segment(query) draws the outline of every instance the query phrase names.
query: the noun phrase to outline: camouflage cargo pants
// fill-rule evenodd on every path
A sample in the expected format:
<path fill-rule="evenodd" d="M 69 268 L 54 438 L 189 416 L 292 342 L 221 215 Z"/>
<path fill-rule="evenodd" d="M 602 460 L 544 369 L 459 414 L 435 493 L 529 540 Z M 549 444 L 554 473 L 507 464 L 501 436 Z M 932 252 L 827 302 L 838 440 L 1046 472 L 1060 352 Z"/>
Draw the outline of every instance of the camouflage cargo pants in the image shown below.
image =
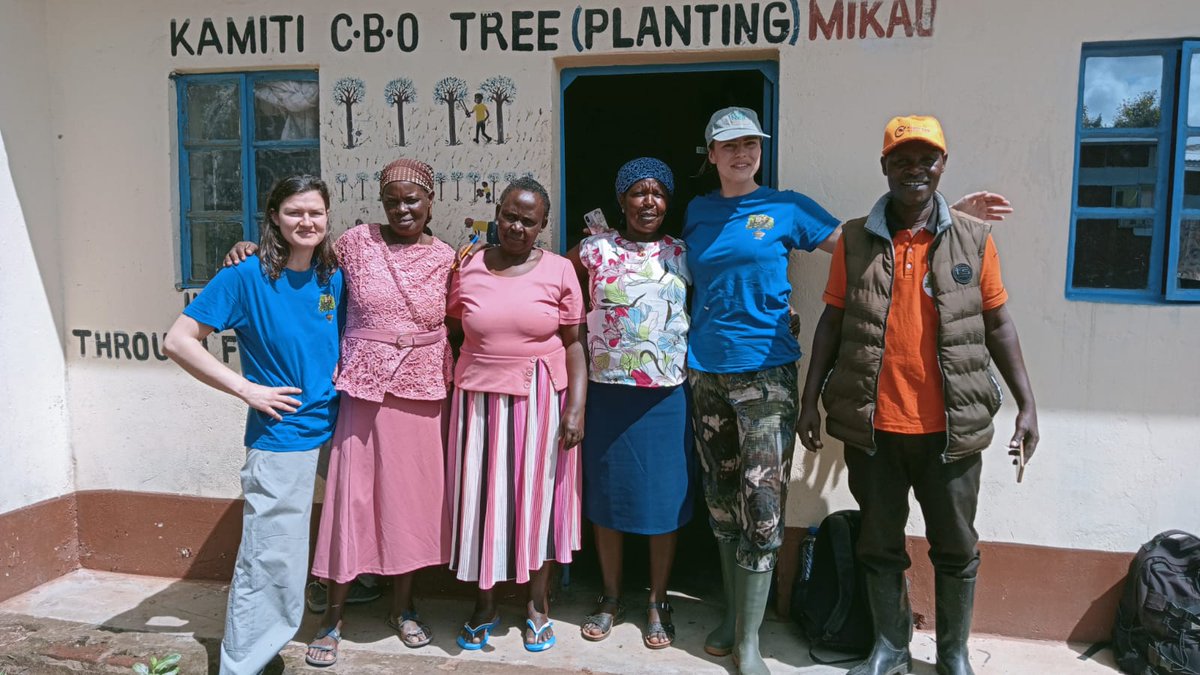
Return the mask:
<path fill-rule="evenodd" d="M 790 468 L 796 441 L 794 429 L 798 410 L 797 366 L 793 363 L 753 372 L 718 374 L 690 370 L 689 377 L 693 394 L 693 417 L 704 492 L 710 513 L 710 523 L 718 540 L 737 542 L 737 563 L 744 568 L 759 572 L 773 570 L 783 538 L 783 511 Z"/>

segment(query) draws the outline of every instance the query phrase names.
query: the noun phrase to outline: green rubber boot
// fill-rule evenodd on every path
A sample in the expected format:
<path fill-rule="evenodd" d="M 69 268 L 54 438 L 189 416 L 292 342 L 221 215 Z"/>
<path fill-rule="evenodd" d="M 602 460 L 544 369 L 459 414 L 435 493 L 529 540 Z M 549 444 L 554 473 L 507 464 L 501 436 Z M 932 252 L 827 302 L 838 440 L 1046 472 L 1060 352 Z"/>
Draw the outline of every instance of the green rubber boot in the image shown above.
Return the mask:
<path fill-rule="evenodd" d="M 912 620 L 904 572 L 879 574 L 869 571 L 865 576 L 868 601 L 872 613 L 875 641 L 868 659 L 849 671 L 848 675 L 904 675 L 911 672 L 912 660 L 909 645 L 912 635 Z"/>
<path fill-rule="evenodd" d="M 968 641 L 972 621 L 975 587 L 975 579 L 961 579 L 939 574 L 935 578 L 935 590 L 937 655 L 936 672 L 940 675 L 974 675 L 968 656 Z"/>
<path fill-rule="evenodd" d="M 720 559 L 725 600 L 725 606 L 724 615 L 720 624 L 706 636 L 704 648 L 705 652 L 715 656 L 728 656 L 733 650 L 735 640 L 736 602 L 733 576 L 736 565 L 736 542 L 725 542 L 718 540 L 718 547 Z"/>
<path fill-rule="evenodd" d="M 740 675 L 769 675 L 770 671 L 761 657 L 759 645 L 759 632 L 767 605 L 773 572 L 754 572 L 735 565 L 734 574 L 735 596 L 737 600 L 734 657 Z"/>

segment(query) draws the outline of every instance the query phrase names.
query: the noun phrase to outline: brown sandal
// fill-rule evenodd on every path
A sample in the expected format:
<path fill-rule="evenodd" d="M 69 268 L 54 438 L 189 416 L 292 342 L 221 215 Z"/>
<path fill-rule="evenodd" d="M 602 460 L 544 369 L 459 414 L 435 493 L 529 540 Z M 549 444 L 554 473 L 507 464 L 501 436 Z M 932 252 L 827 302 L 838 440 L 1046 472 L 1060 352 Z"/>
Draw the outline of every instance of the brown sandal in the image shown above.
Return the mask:
<path fill-rule="evenodd" d="M 419 614 L 414 610 L 406 610 L 398 617 L 389 616 L 387 622 L 389 626 L 398 633 L 403 644 L 409 648 L 418 648 L 430 644 L 432 637 L 432 633 L 428 625 L 420 620 Z M 416 624 L 417 630 L 404 630 L 404 623 Z"/>

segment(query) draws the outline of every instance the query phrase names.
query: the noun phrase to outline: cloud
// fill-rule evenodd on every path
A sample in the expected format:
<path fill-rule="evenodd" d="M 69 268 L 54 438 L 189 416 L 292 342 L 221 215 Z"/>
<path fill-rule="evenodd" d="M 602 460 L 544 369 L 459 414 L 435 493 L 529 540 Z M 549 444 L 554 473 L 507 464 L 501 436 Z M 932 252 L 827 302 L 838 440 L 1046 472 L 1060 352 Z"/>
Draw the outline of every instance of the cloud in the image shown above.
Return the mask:
<path fill-rule="evenodd" d="M 1161 55 L 1144 56 L 1106 57 L 1091 57 L 1086 60 L 1084 80 L 1084 102 L 1091 117 L 1101 115 L 1105 126 L 1111 126 L 1123 101 L 1132 98 L 1148 90 L 1157 92 L 1161 101 L 1162 70 L 1163 66 Z M 1196 96 L 1196 86 L 1193 82 L 1192 91 Z"/>

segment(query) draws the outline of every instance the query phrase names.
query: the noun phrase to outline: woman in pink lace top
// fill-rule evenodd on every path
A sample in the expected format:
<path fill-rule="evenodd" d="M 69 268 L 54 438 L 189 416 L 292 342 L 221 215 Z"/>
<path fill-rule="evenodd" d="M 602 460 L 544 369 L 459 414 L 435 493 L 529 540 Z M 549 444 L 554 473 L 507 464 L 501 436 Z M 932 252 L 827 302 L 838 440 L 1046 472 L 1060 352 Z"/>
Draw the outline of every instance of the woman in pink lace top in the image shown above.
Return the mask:
<path fill-rule="evenodd" d="M 324 504 L 313 564 L 313 575 L 330 581 L 329 606 L 308 655 L 309 662 L 320 666 L 336 657 L 343 607 L 351 580 L 363 573 L 393 576 L 393 602 L 388 622 L 407 647 L 428 645 L 432 633 L 415 612 L 412 599 L 412 571 L 449 562 L 449 530 L 444 497 L 445 440 L 448 385 L 452 378 L 452 357 L 444 325 L 448 278 L 454 259 L 454 249 L 423 231 L 432 213 L 433 186 L 432 169 L 420 161 L 402 159 L 387 165 L 380 178 L 381 200 L 389 223 L 356 225 L 337 241 L 338 259 L 346 276 L 348 314 L 336 384 L 343 396 L 331 454 Z"/>

